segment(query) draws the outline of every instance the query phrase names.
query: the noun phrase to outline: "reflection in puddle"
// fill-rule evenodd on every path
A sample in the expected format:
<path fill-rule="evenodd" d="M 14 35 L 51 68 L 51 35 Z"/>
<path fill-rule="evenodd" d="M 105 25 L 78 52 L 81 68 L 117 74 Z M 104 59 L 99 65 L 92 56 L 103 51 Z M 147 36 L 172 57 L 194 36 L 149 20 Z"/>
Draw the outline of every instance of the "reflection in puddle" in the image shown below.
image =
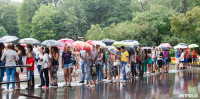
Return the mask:
<path fill-rule="evenodd" d="M 104 83 L 100 83 L 96 84 L 96 87 L 90 88 L 83 85 L 69 88 L 68 87 L 52 88 L 51 88 L 47 90 L 42 90 L 38 88 L 34 90 L 27 91 L 25 90 L 21 90 L 21 93 L 25 94 L 38 96 L 42 96 L 43 99 L 157 99 L 180 98 L 178 94 L 198 94 L 200 98 L 200 83 L 198 80 L 198 76 L 199 74 L 197 70 L 192 70 L 190 71 L 185 71 L 174 73 L 164 74 L 160 74 L 153 76 L 151 76 L 140 78 L 130 80 L 125 84 L 118 82 L 114 84 Z M 3 92 L 1 94 L 0 92 L 1 99 L 31 99 L 30 97 L 22 96 L 21 96 L 19 90 L 18 92 L 16 91 L 17 92 L 7 94 Z"/>

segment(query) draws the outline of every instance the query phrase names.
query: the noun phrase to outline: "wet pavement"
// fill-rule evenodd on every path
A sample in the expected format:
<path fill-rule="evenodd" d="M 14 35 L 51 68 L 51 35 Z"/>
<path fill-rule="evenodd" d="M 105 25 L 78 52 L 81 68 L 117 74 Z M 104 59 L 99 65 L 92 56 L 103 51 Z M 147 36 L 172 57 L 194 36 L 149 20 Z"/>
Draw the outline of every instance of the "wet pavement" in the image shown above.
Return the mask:
<path fill-rule="evenodd" d="M 107 79 L 103 82 L 96 84 L 96 86 L 91 88 L 92 87 L 87 87 L 83 84 L 79 84 L 78 81 L 81 77 L 73 77 L 73 81 L 74 81 L 71 88 L 67 87 L 61 87 L 64 83 L 62 78 L 62 74 L 59 74 L 59 88 L 51 88 L 47 90 L 43 90 L 40 88 L 36 88 L 33 90 L 26 91 L 28 90 L 23 89 L 20 91 L 16 91 L 13 93 L 9 92 L 11 93 L 8 94 L 4 92 L 0 92 L 0 99 L 34 99 L 34 97 L 31 97 L 23 96 L 24 94 L 33 96 L 42 97 L 42 99 L 170 99 L 186 99 L 182 96 L 185 94 L 190 95 L 188 99 L 192 98 L 193 99 L 200 99 L 200 88 L 199 71 L 200 69 L 190 69 L 186 70 L 170 70 L 168 74 L 163 74 L 165 73 L 160 74 L 156 73 L 157 74 L 150 75 L 140 78 L 140 77 L 132 79 L 131 78 L 128 82 L 124 83 L 117 82 L 113 84 L 110 84 Z M 36 74 L 36 86 L 40 85 L 39 84 L 39 79 Z M 26 84 L 22 85 L 24 88 Z"/>

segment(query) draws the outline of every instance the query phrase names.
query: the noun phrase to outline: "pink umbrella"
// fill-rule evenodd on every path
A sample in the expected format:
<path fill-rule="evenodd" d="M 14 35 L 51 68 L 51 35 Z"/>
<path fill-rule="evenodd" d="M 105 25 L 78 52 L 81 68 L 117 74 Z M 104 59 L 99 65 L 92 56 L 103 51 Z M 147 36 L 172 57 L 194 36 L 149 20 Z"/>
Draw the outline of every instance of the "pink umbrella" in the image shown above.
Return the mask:
<path fill-rule="evenodd" d="M 68 44 L 68 42 L 71 46 L 73 42 L 74 44 L 74 40 L 67 38 L 62 39 L 58 40 L 58 42 L 61 42 L 64 46 Z M 60 49 L 64 49 L 64 47 L 57 47 Z"/>
<path fill-rule="evenodd" d="M 167 48 L 172 48 L 170 44 L 168 43 L 163 43 L 158 46 L 160 46 L 169 47 Z"/>
<path fill-rule="evenodd" d="M 28 45 L 26 44 L 20 44 L 21 46 L 26 47 Z"/>

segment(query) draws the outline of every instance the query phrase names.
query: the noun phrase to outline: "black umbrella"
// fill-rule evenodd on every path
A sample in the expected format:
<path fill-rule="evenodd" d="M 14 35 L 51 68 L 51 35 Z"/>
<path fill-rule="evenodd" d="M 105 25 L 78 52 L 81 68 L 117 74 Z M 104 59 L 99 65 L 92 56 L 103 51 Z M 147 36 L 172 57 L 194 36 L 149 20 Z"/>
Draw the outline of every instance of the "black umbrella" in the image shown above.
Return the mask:
<path fill-rule="evenodd" d="M 104 39 L 106 40 L 101 40 L 102 42 L 106 44 L 106 46 L 112 46 L 112 45 L 115 41 L 116 40 Z"/>

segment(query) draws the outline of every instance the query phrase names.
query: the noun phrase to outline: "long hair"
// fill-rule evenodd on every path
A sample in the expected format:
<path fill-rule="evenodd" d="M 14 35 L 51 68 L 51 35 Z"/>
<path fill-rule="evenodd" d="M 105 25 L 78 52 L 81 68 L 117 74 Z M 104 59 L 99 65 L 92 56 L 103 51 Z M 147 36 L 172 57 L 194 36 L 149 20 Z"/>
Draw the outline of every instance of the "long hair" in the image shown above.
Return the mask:
<path fill-rule="evenodd" d="M 0 43 L 0 59 L 2 55 L 2 51 L 4 50 L 5 46 L 3 43 Z"/>
<path fill-rule="evenodd" d="M 22 56 L 26 56 L 26 51 L 24 47 L 19 44 L 17 44 L 16 47 L 18 47 L 21 52 Z"/>

